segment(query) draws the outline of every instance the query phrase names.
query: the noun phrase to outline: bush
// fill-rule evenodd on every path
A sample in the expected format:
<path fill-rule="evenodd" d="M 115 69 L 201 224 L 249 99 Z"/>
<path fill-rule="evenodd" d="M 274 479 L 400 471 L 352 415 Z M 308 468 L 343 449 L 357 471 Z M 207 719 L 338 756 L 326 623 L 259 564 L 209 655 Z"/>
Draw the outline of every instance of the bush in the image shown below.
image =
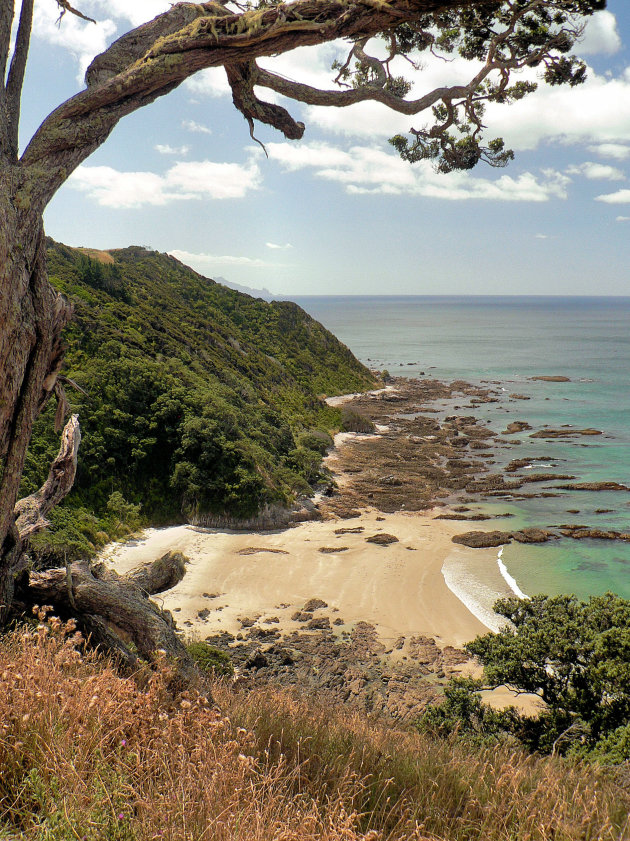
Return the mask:
<path fill-rule="evenodd" d="M 231 677 L 234 673 L 234 668 L 229 656 L 224 652 L 204 642 L 197 642 L 187 645 L 188 652 L 202 670 L 218 676 L 226 676 Z"/>
<path fill-rule="evenodd" d="M 375 431 L 374 423 L 357 411 L 351 408 L 346 407 L 342 409 L 342 419 L 341 417 L 342 430 L 345 432 L 371 433 Z"/>

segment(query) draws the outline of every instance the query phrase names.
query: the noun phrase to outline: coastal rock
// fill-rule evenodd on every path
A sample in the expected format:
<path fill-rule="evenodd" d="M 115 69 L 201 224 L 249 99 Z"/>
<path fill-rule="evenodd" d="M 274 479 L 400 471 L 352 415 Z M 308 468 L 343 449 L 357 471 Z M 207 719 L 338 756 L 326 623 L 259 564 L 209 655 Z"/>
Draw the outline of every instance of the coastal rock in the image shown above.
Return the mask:
<path fill-rule="evenodd" d="M 472 531 L 461 534 L 452 537 L 452 542 L 472 548 L 483 548 L 496 547 L 510 543 L 512 535 L 510 532 L 496 531 L 491 531 L 487 532 L 481 531 Z"/>
<path fill-rule="evenodd" d="M 612 481 L 602 481 L 600 482 L 581 482 L 555 486 L 553 486 L 560 490 L 600 491 L 630 491 L 630 487 L 629 486 Z"/>
<path fill-rule="evenodd" d="M 516 400 L 531 400 L 530 396 L 525 395 L 516 393 L 513 393 L 509 395 L 510 398 Z"/>
<path fill-rule="evenodd" d="M 564 382 L 571 382 L 571 379 L 569 377 L 558 375 L 541 375 L 535 376 L 529 378 L 530 380 L 537 381 L 553 382 L 557 383 Z"/>
<path fill-rule="evenodd" d="M 506 429 L 502 431 L 502 435 L 510 435 L 518 433 L 522 431 L 528 430 L 532 429 L 531 425 L 525 421 L 515 421 L 508 424 Z"/>
<path fill-rule="evenodd" d="M 303 611 L 308 612 L 312 612 L 319 609 L 323 609 L 328 607 L 328 604 L 323 600 L 319 598 L 315 597 L 308 600 L 303 607 Z"/>
<path fill-rule="evenodd" d="M 512 533 L 512 538 L 518 542 L 527 544 L 538 543 L 542 543 L 546 542 L 550 539 L 554 539 L 557 537 L 554 533 L 547 530 L 533 527 L 528 527 Z"/>
<path fill-rule="evenodd" d="M 603 435 L 602 431 L 593 428 L 579 429 L 574 429 L 570 427 L 559 429 L 544 429 L 529 435 L 529 437 L 534 439 L 541 438 L 559 438 L 579 436 L 594 436 Z"/>
<path fill-rule="evenodd" d="M 399 542 L 398 538 L 390 534 L 386 533 L 380 533 L 366 538 L 366 542 L 382 546 L 386 546 L 394 543 Z"/>
<path fill-rule="evenodd" d="M 330 629 L 331 625 L 330 620 L 326 615 L 322 617 L 314 617 L 306 624 L 306 628 L 310 630 L 326 630 Z"/>
<path fill-rule="evenodd" d="M 491 519 L 490 515 L 485 515 L 480 513 L 468 515 L 452 513 L 446 513 L 435 516 L 434 519 L 439 520 L 469 521 L 485 521 Z"/>

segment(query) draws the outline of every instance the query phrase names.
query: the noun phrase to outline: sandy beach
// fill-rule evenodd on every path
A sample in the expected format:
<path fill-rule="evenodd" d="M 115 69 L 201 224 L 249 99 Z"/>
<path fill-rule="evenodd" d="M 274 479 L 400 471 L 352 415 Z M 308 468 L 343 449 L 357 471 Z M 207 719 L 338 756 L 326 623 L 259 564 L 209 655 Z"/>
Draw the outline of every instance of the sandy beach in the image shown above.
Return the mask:
<path fill-rule="evenodd" d="M 356 518 L 308 522 L 280 531 L 260 533 L 225 531 L 184 526 L 148 530 L 143 538 L 108 548 L 105 558 L 121 574 L 172 549 L 183 552 L 191 562 L 186 575 L 178 586 L 163 595 L 163 605 L 174 613 L 179 625 L 198 638 L 219 631 L 239 632 L 242 618 L 264 620 L 278 617 L 277 628 L 289 631 L 298 627 L 290 617 L 311 598 L 317 597 L 328 603 L 331 619 L 342 618 L 346 626 L 361 620 L 374 624 L 382 641 L 389 647 L 401 636 L 422 634 L 434 637 L 439 645 L 460 646 L 487 629 L 446 586 L 441 568 L 452 547 L 451 536 L 462 529 L 459 524 L 432 520 L 432 514 L 386 514 L 368 510 Z M 392 534 L 399 541 L 385 546 L 370 543 L 365 539 L 379 534 Z M 356 533 L 335 533 L 342 529 L 363 529 Z"/>

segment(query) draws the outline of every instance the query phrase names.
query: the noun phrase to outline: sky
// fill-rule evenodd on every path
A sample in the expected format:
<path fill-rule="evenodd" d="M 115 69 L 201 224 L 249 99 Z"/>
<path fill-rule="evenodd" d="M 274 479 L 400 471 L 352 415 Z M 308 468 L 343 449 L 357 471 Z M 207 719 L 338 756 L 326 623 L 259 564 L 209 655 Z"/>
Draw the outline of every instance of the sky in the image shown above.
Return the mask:
<path fill-rule="evenodd" d="M 491 105 L 486 112 L 487 137 L 502 136 L 517 158 L 504 170 L 481 164 L 471 172 L 439 175 L 427 161 L 412 165 L 401 161 L 387 139 L 424 121 L 396 114 L 373 102 L 335 109 L 288 103 L 291 114 L 307 124 L 302 141 L 289 141 L 269 127 L 256 125 L 256 136 L 265 144 L 269 157 L 251 140 L 246 120 L 234 109 L 222 69 L 202 71 L 170 94 L 121 121 L 107 141 L 70 178 L 50 203 L 45 216 L 46 233 L 69 245 L 106 249 L 140 245 L 172 254 L 205 275 L 284 295 L 630 295 L 630 2 L 609 0 L 608 11 L 598 13 L 589 23 L 577 51 L 589 64 L 588 82 L 577 88 L 540 86 L 538 91 L 512 106 Z M 168 0 L 83 0 L 74 4 L 97 20 L 96 26 L 66 14 L 58 26 L 55 0 L 36 0 L 35 24 L 22 107 L 21 143 L 23 147 L 50 110 L 83 88 L 83 74 L 90 59 L 127 30 L 169 8 Z M 332 60 L 343 54 L 343 44 L 336 43 L 263 60 L 259 63 L 293 79 L 332 88 Z M 432 60 L 412 76 L 414 98 L 442 84 L 467 79 L 471 67 L 458 58 L 450 63 Z"/>

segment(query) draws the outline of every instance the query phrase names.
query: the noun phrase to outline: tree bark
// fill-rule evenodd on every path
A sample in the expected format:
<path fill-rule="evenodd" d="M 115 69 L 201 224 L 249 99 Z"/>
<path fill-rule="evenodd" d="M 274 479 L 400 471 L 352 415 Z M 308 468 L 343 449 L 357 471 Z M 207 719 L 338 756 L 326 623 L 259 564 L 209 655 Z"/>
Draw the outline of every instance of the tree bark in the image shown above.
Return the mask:
<path fill-rule="evenodd" d="M 2 463 L 0 482 L 0 625 L 5 621 L 11 604 L 15 577 L 19 573 L 23 558 L 24 540 L 17 528 L 15 510 L 24 463 L 34 420 L 54 391 L 62 360 L 61 331 L 70 319 L 72 309 L 69 303 L 53 289 L 48 280 L 42 218 L 24 207 L 19 195 L 22 178 L 19 166 L 6 166 L 0 174 L 0 456 Z"/>
<path fill-rule="evenodd" d="M 155 561 L 121 577 L 101 563 L 93 565 L 85 561 L 75 562 L 70 567 L 70 575 L 60 568 L 30 573 L 27 586 L 19 594 L 26 602 L 52 605 L 56 612 L 75 617 L 84 633 L 91 637 L 90 641 L 128 667 L 135 668 L 139 660 L 128 645 L 132 643 L 141 658 L 154 665 L 165 655 L 168 664 L 173 670 L 171 688 L 178 691 L 194 688 L 204 691 L 203 678 L 175 631 L 175 624 L 170 612 L 160 608 L 149 599 L 149 595 L 169 589 L 181 580 L 185 572 L 185 558 L 179 553 L 168 553 Z"/>

